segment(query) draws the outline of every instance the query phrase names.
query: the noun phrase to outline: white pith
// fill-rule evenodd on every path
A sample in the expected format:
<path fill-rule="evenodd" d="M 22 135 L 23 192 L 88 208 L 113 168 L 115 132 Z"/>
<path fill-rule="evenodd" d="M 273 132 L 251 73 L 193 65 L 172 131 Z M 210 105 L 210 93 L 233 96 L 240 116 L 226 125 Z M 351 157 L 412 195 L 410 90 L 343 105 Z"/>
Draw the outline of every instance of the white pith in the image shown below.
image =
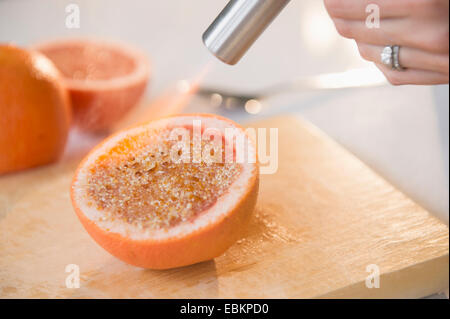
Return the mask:
<path fill-rule="evenodd" d="M 248 190 L 248 185 L 252 180 L 252 176 L 257 172 L 257 165 L 253 163 L 242 162 L 242 170 L 235 180 L 224 195 L 218 198 L 215 204 L 197 217 L 191 222 L 184 222 L 172 227 L 156 230 L 139 228 L 138 226 L 121 221 L 102 220 L 105 212 L 96 209 L 93 205 L 88 207 L 86 197 L 86 182 L 88 175 L 88 168 L 95 162 L 98 157 L 117 144 L 117 142 L 128 136 L 137 135 L 148 130 L 150 128 L 160 128 L 192 125 L 193 120 L 201 120 L 204 126 L 216 128 L 223 132 L 228 127 L 236 127 L 232 123 L 213 117 L 201 117 L 186 115 L 159 120 L 145 125 L 133 128 L 115 135 L 106 143 L 92 152 L 88 157 L 82 167 L 79 171 L 73 186 L 73 193 L 74 199 L 82 213 L 101 228 L 110 232 L 117 233 L 125 237 L 137 240 L 151 239 L 156 240 L 163 240 L 169 238 L 180 237 L 207 226 L 222 218 L 230 211 L 234 208 Z M 249 153 L 256 154 L 256 149 L 253 140 L 247 137 L 249 142 L 248 147 Z"/>
<path fill-rule="evenodd" d="M 84 90 L 91 91 L 92 89 L 99 90 L 109 90 L 132 86 L 144 81 L 150 76 L 150 65 L 145 54 L 138 49 L 127 44 L 123 44 L 119 42 L 113 42 L 91 38 L 71 38 L 67 39 L 55 40 L 33 46 L 35 50 L 40 50 L 64 47 L 66 45 L 82 43 L 91 43 L 96 46 L 107 48 L 120 53 L 132 59 L 135 63 L 135 67 L 131 73 L 124 76 L 117 76 L 107 80 L 103 79 L 102 80 L 82 79 L 80 80 L 64 77 L 66 84 L 69 88 L 82 91 Z"/>

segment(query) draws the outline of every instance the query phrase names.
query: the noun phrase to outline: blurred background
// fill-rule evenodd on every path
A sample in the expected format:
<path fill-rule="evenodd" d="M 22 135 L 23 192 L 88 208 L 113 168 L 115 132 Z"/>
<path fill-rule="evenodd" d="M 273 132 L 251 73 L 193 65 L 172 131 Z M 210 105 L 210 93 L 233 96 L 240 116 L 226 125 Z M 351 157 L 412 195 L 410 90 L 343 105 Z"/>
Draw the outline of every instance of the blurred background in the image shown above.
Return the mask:
<path fill-rule="evenodd" d="M 162 1 L 120 0 L 80 0 L 76 1 L 0 0 L 0 42 L 11 42 L 21 46 L 29 46 L 39 42 L 62 37 L 91 36 L 126 42 L 139 47 L 149 55 L 152 63 L 152 73 L 146 96 L 150 101 L 181 80 L 195 77 L 207 69 L 201 84 L 210 87 L 244 91 L 250 91 L 297 77 L 344 71 L 372 65 L 360 58 L 355 43 L 339 37 L 320 0 L 293 0 L 236 66 L 228 66 L 215 59 L 202 44 L 201 35 L 226 4 L 227 0 L 166 0 Z M 258 114 L 247 114 L 243 108 L 236 110 L 220 110 L 212 108 L 205 101 L 194 99 L 188 109 L 222 113 L 240 122 L 281 114 L 306 118 L 339 142 L 400 189 L 448 224 L 449 204 L 449 131 L 448 86 L 413 86 L 393 87 L 387 84 L 381 87 L 349 89 L 308 93 L 292 93 L 270 99 Z M 66 28 L 66 7 L 72 3 L 78 5 L 80 12 L 80 28 Z"/>

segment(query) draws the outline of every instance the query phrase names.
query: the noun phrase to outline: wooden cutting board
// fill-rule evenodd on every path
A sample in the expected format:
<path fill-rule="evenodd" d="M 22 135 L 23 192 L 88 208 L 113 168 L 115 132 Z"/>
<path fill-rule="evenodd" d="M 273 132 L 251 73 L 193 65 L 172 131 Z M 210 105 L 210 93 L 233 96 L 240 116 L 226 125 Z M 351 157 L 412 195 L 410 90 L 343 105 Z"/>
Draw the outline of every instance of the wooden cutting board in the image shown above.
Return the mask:
<path fill-rule="evenodd" d="M 257 123 L 259 127 L 279 127 L 279 166 L 276 174 L 262 176 L 258 204 L 246 237 L 229 249 L 225 254 L 214 260 L 186 267 L 163 271 L 146 270 L 130 266 L 111 256 L 96 244 L 84 230 L 73 212 L 69 198 L 69 186 L 74 170 L 84 151 L 75 149 L 58 164 L 0 178 L 0 297 L 47 297 L 188 298 L 260 298 L 363 297 L 422 297 L 445 289 L 448 285 L 448 263 L 449 241 L 448 228 L 384 180 L 351 154 L 308 123 L 283 116 Z M 70 273 L 64 272 L 68 264 L 78 264 L 80 272 L 80 288 L 67 288 L 65 282 Z M 380 272 L 379 288 L 366 288 L 366 277 L 372 274 L 375 264 Z"/>

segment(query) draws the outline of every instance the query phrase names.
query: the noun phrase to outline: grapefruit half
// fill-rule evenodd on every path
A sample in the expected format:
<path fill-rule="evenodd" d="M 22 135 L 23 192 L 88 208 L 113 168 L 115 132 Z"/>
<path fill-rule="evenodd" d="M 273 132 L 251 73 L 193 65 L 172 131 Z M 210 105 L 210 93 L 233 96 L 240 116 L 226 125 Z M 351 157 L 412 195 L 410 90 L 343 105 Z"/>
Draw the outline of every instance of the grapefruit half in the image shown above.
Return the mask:
<path fill-rule="evenodd" d="M 84 39 L 72 39 L 56 40 L 36 45 L 35 48 L 44 54 L 53 62 L 63 75 L 66 85 L 69 90 L 74 114 L 74 122 L 82 131 L 95 132 L 101 132 L 108 131 L 127 113 L 136 105 L 144 92 L 150 75 L 150 69 L 149 62 L 144 53 L 128 45 L 115 42 L 83 38 Z"/>
<path fill-rule="evenodd" d="M 193 114 L 174 116 L 157 120 L 116 133 L 92 150 L 80 164 L 74 176 L 71 188 L 71 196 L 74 209 L 84 227 L 97 243 L 117 258 L 136 266 L 155 269 L 164 269 L 188 265 L 212 259 L 220 255 L 237 240 L 242 237 L 255 205 L 258 191 L 259 175 L 254 139 L 241 127 L 230 120 L 215 115 Z"/>

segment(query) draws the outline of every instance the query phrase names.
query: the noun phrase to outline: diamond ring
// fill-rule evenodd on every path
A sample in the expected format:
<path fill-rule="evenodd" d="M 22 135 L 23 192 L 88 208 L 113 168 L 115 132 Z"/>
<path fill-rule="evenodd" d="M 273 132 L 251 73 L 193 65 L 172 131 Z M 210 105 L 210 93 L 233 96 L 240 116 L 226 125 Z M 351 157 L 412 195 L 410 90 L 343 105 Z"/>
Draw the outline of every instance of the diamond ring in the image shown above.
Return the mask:
<path fill-rule="evenodd" d="M 393 52 L 394 54 L 393 46 L 385 46 L 381 53 L 381 60 L 382 64 L 383 64 L 393 69 L 394 69 L 394 57 Z"/>

